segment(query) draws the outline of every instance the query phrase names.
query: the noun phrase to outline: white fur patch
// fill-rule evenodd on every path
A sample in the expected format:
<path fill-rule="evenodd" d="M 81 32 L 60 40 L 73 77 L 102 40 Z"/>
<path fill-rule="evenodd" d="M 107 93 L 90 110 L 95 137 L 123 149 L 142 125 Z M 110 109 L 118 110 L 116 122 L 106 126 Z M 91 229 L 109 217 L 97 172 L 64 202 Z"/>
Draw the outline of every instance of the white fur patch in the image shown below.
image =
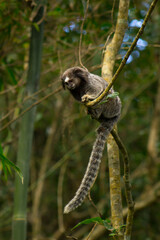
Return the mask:
<path fill-rule="evenodd" d="M 64 81 L 66 83 L 70 80 L 69 77 L 66 77 Z"/>

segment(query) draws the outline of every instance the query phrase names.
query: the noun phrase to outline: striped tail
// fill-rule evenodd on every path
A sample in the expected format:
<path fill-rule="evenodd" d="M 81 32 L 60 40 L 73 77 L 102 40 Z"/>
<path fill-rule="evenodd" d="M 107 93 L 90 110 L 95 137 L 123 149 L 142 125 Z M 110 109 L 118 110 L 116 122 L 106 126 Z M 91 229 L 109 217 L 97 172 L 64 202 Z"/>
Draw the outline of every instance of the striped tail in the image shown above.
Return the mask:
<path fill-rule="evenodd" d="M 85 198 L 90 190 L 96 179 L 100 165 L 103 152 L 105 145 L 106 139 L 111 130 L 110 128 L 103 127 L 103 124 L 101 124 L 97 131 L 97 137 L 92 150 L 88 165 L 83 179 L 78 190 L 77 191 L 73 199 L 66 205 L 64 209 L 64 213 L 66 214 L 72 211 L 78 207 L 82 204 Z M 113 128 L 113 123 L 112 126 Z"/>

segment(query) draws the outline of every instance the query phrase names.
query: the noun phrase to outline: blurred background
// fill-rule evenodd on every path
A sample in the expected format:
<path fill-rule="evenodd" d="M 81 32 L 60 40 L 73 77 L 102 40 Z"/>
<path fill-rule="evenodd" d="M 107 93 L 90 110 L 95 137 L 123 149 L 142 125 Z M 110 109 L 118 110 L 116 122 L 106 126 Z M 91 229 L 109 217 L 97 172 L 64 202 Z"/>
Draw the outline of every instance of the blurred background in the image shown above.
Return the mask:
<path fill-rule="evenodd" d="M 87 199 L 83 205 L 71 214 L 63 216 L 62 211 L 64 206 L 72 198 L 80 183 L 86 168 L 91 150 L 95 137 L 95 133 L 98 123 L 90 118 L 86 113 L 86 109 L 81 104 L 77 103 L 67 91 L 62 90 L 52 95 L 61 85 L 60 77 L 64 70 L 70 67 L 79 65 L 78 58 L 80 31 L 86 7 L 86 1 L 70 0 L 48 0 L 45 11 L 43 48 L 39 89 L 36 95 L 36 101 L 43 100 L 37 106 L 34 128 L 34 135 L 32 149 L 32 155 L 30 163 L 30 176 L 28 194 L 28 216 L 27 239 L 58 239 L 66 239 L 70 234 L 70 229 L 84 219 L 97 216 L 96 212 Z M 122 72 L 119 76 L 113 88 L 119 93 L 122 103 L 122 114 L 118 126 L 118 132 L 126 147 L 129 154 L 131 171 L 132 193 L 136 204 L 133 228 L 133 239 L 160 240 L 160 137 L 159 133 L 160 123 L 160 7 L 158 3 L 143 33 Z M 34 14 L 33 5 L 34 1 L 0 0 L 0 127 L 2 127 L 21 113 L 28 68 L 31 27 L 39 28 L 32 22 Z M 119 1 L 92 0 L 89 4 L 87 15 L 83 28 L 81 53 L 82 61 L 89 71 L 101 76 L 101 67 L 107 36 L 113 37 L 118 11 Z M 14 171 L 6 181 L 0 164 L 1 176 L 0 201 L 0 239 L 7 240 L 11 239 L 11 230 L 13 210 L 14 178 Z M 115 66 L 116 70 L 142 24 L 150 5 L 151 1 L 131 0 L 129 10 L 128 26 Z M 107 157 L 107 152 L 105 148 L 99 175 L 91 192 L 92 198 L 105 219 L 110 216 L 109 184 Z M 10 161 L 16 164 L 20 118 L 0 132 L 0 140 L 4 153 Z M 77 228 L 71 234 L 79 239 L 85 239 L 92 228 L 92 224 Z M 105 239 L 109 233 L 101 227 L 94 239 Z M 124 193 L 123 172 L 123 161 L 121 161 L 122 190 L 123 206 L 125 210 L 126 202 Z"/>

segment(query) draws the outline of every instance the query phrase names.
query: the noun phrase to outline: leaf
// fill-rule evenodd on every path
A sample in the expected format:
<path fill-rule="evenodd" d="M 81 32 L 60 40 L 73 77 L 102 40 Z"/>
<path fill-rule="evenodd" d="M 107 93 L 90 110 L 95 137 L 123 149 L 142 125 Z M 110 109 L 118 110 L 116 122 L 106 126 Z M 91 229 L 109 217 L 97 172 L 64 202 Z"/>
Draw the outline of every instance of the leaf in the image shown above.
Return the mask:
<path fill-rule="evenodd" d="M 7 165 L 12 167 L 14 169 L 21 179 L 23 185 L 23 176 L 19 168 L 9 160 L 6 158 L 5 159 Z M 0 156 L 1 156 L 1 155 L 0 154 Z"/>
<path fill-rule="evenodd" d="M 107 230 L 112 230 L 113 228 L 111 224 L 111 221 L 108 219 L 104 220 L 102 220 L 102 222 L 104 226 Z"/>
<path fill-rule="evenodd" d="M 2 91 L 3 85 L 3 81 L 1 77 L 0 79 L 0 91 Z"/>
<path fill-rule="evenodd" d="M 39 26 L 35 21 L 34 23 L 32 23 L 35 28 L 38 32 L 40 31 Z"/>
<path fill-rule="evenodd" d="M 5 69 L 8 76 L 8 78 L 12 84 L 16 85 L 17 83 L 17 81 L 14 74 L 13 70 L 9 67 L 7 65 L 5 61 L 3 60 L 2 59 L 2 63 Z"/>
<path fill-rule="evenodd" d="M 103 221 L 100 217 L 97 217 L 88 219 L 82 221 L 72 228 L 72 230 L 73 230 L 81 225 L 85 224 L 94 223 L 98 223 L 103 225 Z"/>
<path fill-rule="evenodd" d="M 114 92 L 110 94 L 108 94 L 105 98 L 105 100 L 104 100 L 97 104 L 100 105 L 101 105 L 107 102 L 109 98 L 115 98 L 120 94 L 118 92 Z"/>
<path fill-rule="evenodd" d="M 10 174 L 11 176 L 12 172 L 10 166 L 7 164 L 6 163 L 6 167 L 8 171 Z"/>
<path fill-rule="evenodd" d="M 117 233 L 113 233 L 109 234 L 109 236 L 115 236 L 116 234 Z"/>
<path fill-rule="evenodd" d="M 118 228 L 122 229 L 126 227 L 126 224 L 122 225 Z"/>
<path fill-rule="evenodd" d="M 2 155 L 3 151 L 1 144 L 0 145 L 0 152 Z"/>
<path fill-rule="evenodd" d="M 15 86 L 17 83 L 17 81 L 15 77 L 14 73 L 11 68 L 7 67 L 6 68 L 8 75 L 9 78 L 12 84 L 13 83 Z"/>
<path fill-rule="evenodd" d="M 6 181 L 7 179 L 7 171 L 6 166 L 4 160 L 5 159 L 1 159 L 2 161 L 2 165 L 5 177 Z"/>
<path fill-rule="evenodd" d="M 12 167 L 14 169 L 21 179 L 23 185 L 23 176 L 19 168 L 7 158 L 4 156 L 3 151 L 1 145 L 0 146 L 0 158 L 2 162 L 2 165 L 5 177 L 7 180 L 7 168 L 8 170 L 11 174 L 11 170 L 10 167 Z"/>
<path fill-rule="evenodd" d="M 120 94 L 118 92 L 114 92 L 112 93 L 107 95 L 107 99 L 110 98 L 115 98 Z"/>

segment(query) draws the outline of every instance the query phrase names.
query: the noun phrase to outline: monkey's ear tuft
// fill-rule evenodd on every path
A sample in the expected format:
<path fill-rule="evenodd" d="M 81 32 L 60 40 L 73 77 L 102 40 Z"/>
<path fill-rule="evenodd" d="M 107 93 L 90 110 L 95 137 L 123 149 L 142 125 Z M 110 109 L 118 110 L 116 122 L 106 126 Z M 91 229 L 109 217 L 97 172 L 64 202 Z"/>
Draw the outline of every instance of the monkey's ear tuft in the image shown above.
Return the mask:
<path fill-rule="evenodd" d="M 73 70 L 74 73 L 77 74 L 82 73 L 84 70 L 82 68 L 78 67 L 74 67 Z"/>
<path fill-rule="evenodd" d="M 74 70 L 74 74 L 80 78 L 81 79 L 85 81 L 89 80 L 88 79 L 89 73 L 88 71 L 84 69 L 79 67 L 75 67 Z"/>

